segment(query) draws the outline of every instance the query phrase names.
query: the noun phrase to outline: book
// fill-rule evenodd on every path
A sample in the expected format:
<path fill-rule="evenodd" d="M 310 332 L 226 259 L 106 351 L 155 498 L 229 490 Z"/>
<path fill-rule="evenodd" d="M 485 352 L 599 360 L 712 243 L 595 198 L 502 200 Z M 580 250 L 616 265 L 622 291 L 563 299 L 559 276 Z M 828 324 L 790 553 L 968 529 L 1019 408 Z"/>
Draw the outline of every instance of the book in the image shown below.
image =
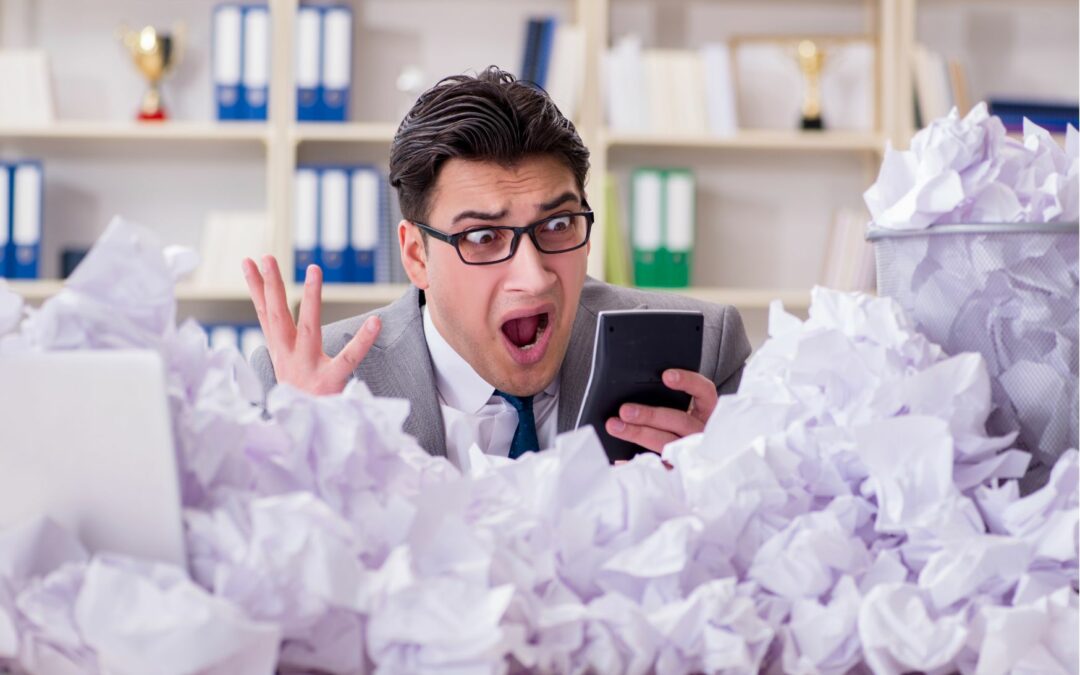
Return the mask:
<path fill-rule="evenodd" d="M 317 260 L 323 271 L 323 279 L 325 283 L 338 283 L 350 281 L 350 263 L 348 256 L 350 224 L 349 199 L 349 171 L 345 167 L 322 168 L 319 172 L 319 232 L 317 242 Z"/>
<path fill-rule="evenodd" d="M 875 261 L 873 247 L 865 238 L 866 225 L 868 218 L 864 212 L 856 209 L 844 208 L 838 210 L 830 226 L 825 258 L 820 279 L 822 285 L 833 289 L 847 291 L 871 291 L 875 286 Z"/>
<path fill-rule="evenodd" d="M 297 283 L 303 283 L 306 275 L 306 270 L 309 265 L 316 264 L 316 250 L 318 242 L 319 216 L 319 180 L 318 171 L 311 167 L 298 167 L 295 173 L 294 186 L 294 278 Z"/>
<path fill-rule="evenodd" d="M 11 190 L 11 231 L 12 259 L 9 263 L 10 277 L 17 279 L 35 279 L 39 277 L 39 269 L 43 220 L 43 172 L 41 163 L 36 161 L 19 161 L 12 166 Z"/>
<path fill-rule="evenodd" d="M 988 102 L 989 112 L 999 117 L 1009 131 L 1022 132 L 1025 118 L 1052 133 L 1065 133 L 1069 125 L 1080 126 L 1080 109 L 1075 102 L 1061 102 L 1019 99 L 990 98 Z"/>
<path fill-rule="evenodd" d="M 604 56 L 602 64 L 605 75 L 606 91 L 605 101 L 608 124 L 612 131 L 638 133 L 646 131 L 649 127 L 643 54 L 640 36 L 628 35 L 616 41 L 614 45 Z"/>
<path fill-rule="evenodd" d="M 244 105 L 242 87 L 243 33 L 243 9 L 237 4 L 223 4 L 216 7 L 213 14 L 213 49 L 211 55 L 216 108 L 218 121 L 244 119 Z"/>
<path fill-rule="evenodd" d="M 192 281 L 196 285 L 217 288 L 233 288 L 242 289 L 246 287 L 239 266 L 240 261 L 247 257 L 257 260 L 259 255 L 271 249 L 272 245 L 268 217 L 265 211 L 215 211 L 208 212 L 204 223 L 199 247 L 201 263 L 194 273 Z"/>
<path fill-rule="evenodd" d="M 243 117 L 249 120 L 266 120 L 268 111 L 270 68 L 270 22 L 269 7 L 265 5 L 245 5 L 243 9 L 243 40 L 242 75 Z"/>
<path fill-rule="evenodd" d="M 604 178 L 605 209 L 603 214 L 604 240 L 604 261 L 605 279 L 608 283 L 624 286 L 633 286 L 634 280 L 627 242 L 627 238 L 620 208 L 617 182 L 612 174 L 608 173 Z"/>
<path fill-rule="evenodd" d="M 0 95 L 0 125 L 21 126 L 45 126 L 54 123 L 55 114 L 50 75 L 49 59 L 46 51 L 39 49 L 0 49 L 0 80 L 3 84 L 3 95 Z"/>
<path fill-rule="evenodd" d="M 546 85 L 545 89 L 563 115 L 572 120 L 577 118 L 584 91 L 584 70 L 581 66 L 585 59 L 585 32 L 577 25 L 565 23 L 558 23 L 555 28 Z"/>
<path fill-rule="evenodd" d="M 924 45 L 916 44 L 912 54 L 912 64 L 917 116 L 916 125 L 921 128 L 936 119 L 943 117 L 949 113 L 954 104 L 952 97 L 952 90 L 949 83 L 949 70 L 945 58 L 939 53 L 930 49 Z"/>
<path fill-rule="evenodd" d="M 319 7 L 304 5 L 297 8 L 296 31 L 296 59 L 295 68 L 297 111 L 297 121 L 318 121 L 322 95 L 320 79 L 322 18 Z"/>
<path fill-rule="evenodd" d="M 732 136 L 738 131 L 735 90 L 729 45 L 723 42 L 707 44 L 700 50 L 704 77 L 705 111 L 709 133 L 718 136 Z"/>
<path fill-rule="evenodd" d="M 343 6 L 323 8 L 322 21 L 321 106 L 320 120 L 325 121 L 345 122 L 349 116 L 349 104 L 352 75 L 352 46 L 353 14 L 350 8 Z"/>

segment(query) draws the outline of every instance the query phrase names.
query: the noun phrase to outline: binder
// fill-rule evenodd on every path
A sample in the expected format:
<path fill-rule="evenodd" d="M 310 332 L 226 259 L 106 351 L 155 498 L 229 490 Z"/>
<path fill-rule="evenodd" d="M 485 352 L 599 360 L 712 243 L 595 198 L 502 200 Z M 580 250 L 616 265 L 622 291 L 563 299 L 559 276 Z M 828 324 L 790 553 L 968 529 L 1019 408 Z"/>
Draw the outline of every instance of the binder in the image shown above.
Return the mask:
<path fill-rule="evenodd" d="M 318 237 L 319 197 L 318 173 L 315 168 L 301 167 L 296 170 L 294 182 L 295 193 L 294 202 L 294 276 L 296 283 L 303 283 L 308 265 L 316 264 L 316 249 Z"/>
<path fill-rule="evenodd" d="M 324 9 L 322 15 L 322 56 L 321 71 L 322 93 L 320 118 L 324 121 L 344 122 L 348 117 L 349 92 L 351 81 L 352 10 L 347 7 L 330 7 Z"/>
<path fill-rule="evenodd" d="M 535 66 L 536 70 L 535 83 L 542 88 L 546 88 L 547 82 L 547 77 L 551 60 L 551 53 L 556 27 L 556 21 L 553 17 L 540 20 L 539 41 L 538 52 Z"/>
<path fill-rule="evenodd" d="M 242 64 L 243 60 L 242 45 L 243 12 L 239 5 L 231 4 L 222 4 L 215 8 L 213 16 L 213 77 L 218 120 L 236 120 L 244 118 L 244 107 L 242 87 Z"/>
<path fill-rule="evenodd" d="M 317 257 L 322 268 L 324 283 L 341 283 L 349 280 L 347 251 L 349 240 L 348 170 L 343 168 L 326 168 L 321 170 L 319 178 L 320 194 L 318 251 Z"/>
<path fill-rule="evenodd" d="M 11 173 L 8 165 L 0 163 L 0 278 L 13 276 L 8 262 L 12 259 L 10 232 L 11 228 Z"/>
<path fill-rule="evenodd" d="M 537 19 L 528 19 L 526 26 L 526 31 L 525 46 L 522 61 L 522 66 L 519 79 L 527 81 L 535 82 L 536 76 L 536 66 L 540 43 L 540 34 L 542 29 L 541 20 Z"/>
<path fill-rule="evenodd" d="M 351 181 L 351 209 L 350 252 L 352 256 L 351 273 L 351 281 L 363 283 L 372 283 L 376 281 L 377 256 L 380 246 L 379 230 L 382 221 L 381 188 L 381 174 L 372 167 L 357 167 L 352 170 Z"/>
<path fill-rule="evenodd" d="M 10 264 L 11 277 L 17 279 L 38 279 L 42 228 L 42 216 L 43 180 L 41 163 L 35 162 L 19 162 L 14 165 L 11 194 L 12 203 L 11 210 L 11 243 L 13 247 L 13 259 Z"/>
<path fill-rule="evenodd" d="M 659 286 L 663 284 L 660 269 L 660 251 L 663 241 L 663 177 L 660 171 L 653 169 L 637 169 L 631 175 L 631 242 L 633 253 L 634 283 L 638 286 Z"/>
<path fill-rule="evenodd" d="M 692 171 L 685 169 L 665 171 L 664 178 L 665 191 L 664 198 L 664 232 L 662 269 L 664 276 L 661 285 L 668 287 L 686 287 L 690 285 L 691 271 L 691 259 L 694 240 L 695 211 L 694 206 L 695 185 Z"/>
<path fill-rule="evenodd" d="M 251 5 L 243 7 L 243 30 L 242 87 L 244 102 L 244 118 L 252 120 L 267 120 L 270 67 L 270 20 L 268 5 Z"/>
<path fill-rule="evenodd" d="M 210 349 L 215 351 L 225 349 L 238 350 L 240 345 L 239 338 L 239 332 L 237 326 L 230 324 L 218 324 L 208 326 L 208 341 Z"/>
<path fill-rule="evenodd" d="M 321 13 L 318 7 L 302 6 L 297 9 L 296 58 L 295 70 L 296 74 L 297 121 L 315 121 L 319 119 L 322 92 L 320 84 L 321 48 Z"/>

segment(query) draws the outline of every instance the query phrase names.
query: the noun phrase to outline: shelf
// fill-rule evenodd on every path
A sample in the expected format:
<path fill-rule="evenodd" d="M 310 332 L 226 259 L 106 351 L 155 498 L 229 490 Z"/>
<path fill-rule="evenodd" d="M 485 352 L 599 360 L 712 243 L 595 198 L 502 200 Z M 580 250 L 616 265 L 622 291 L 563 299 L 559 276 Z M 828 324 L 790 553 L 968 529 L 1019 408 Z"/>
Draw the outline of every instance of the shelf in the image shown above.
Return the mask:
<path fill-rule="evenodd" d="M 306 122 L 294 125 L 291 131 L 291 135 L 296 142 L 334 142 L 390 144 L 395 136 L 398 125 L 394 123 L 361 123 L 357 122 L 343 123 L 328 123 Z"/>
<path fill-rule="evenodd" d="M 172 141 L 245 142 L 254 141 L 265 142 L 268 136 L 268 126 L 263 122 L 218 123 L 214 122 L 170 122 L 158 123 L 78 122 L 58 122 L 49 126 L 0 127 L 0 140 L 21 139 L 109 141 L 129 140 L 140 141 Z"/>
<path fill-rule="evenodd" d="M 250 296 L 245 288 L 235 287 L 213 287 L 197 286 L 189 284 L 181 284 L 176 287 L 176 299 L 180 301 L 216 301 L 249 302 Z M 40 302 L 58 293 L 64 287 L 64 281 L 55 279 L 43 280 L 6 280 L 8 287 L 29 302 Z"/>
<path fill-rule="evenodd" d="M 323 284 L 322 299 L 324 304 L 345 303 L 350 303 L 370 305 L 381 305 L 388 304 L 398 299 L 406 292 L 408 285 L 404 284 L 384 284 L 346 283 L 328 284 Z M 299 301 L 303 289 L 298 285 L 295 289 L 295 300 Z"/>
<path fill-rule="evenodd" d="M 732 136 L 695 135 L 670 135 L 609 132 L 606 136 L 606 143 L 609 148 L 621 147 L 682 149 L 686 148 L 800 151 L 883 152 L 885 145 L 885 136 L 874 132 L 843 132 L 839 131 L 809 132 L 774 130 L 743 130 Z"/>
<path fill-rule="evenodd" d="M 768 309 L 772 300 L 779 299 L 787 310 L 804 311 L 809 307 L 810 297 L 810 290 L 789 289 L 739 288 L 709 287 L 690 287 L 686 288 L 650 288 L 642 290 L 667 292 L 713 303 L 732 305 L 742 310 L 753 310 Z"/>
<path fill-rule="evenodd" d="M 32 302 L 38 302 L 47 299 L 61 290 L 63 282 L 59 280 L 22 280 L 0 279 L 0 285 L 6 284 L 8 288 L 23 297 L 25 301 Z"/>

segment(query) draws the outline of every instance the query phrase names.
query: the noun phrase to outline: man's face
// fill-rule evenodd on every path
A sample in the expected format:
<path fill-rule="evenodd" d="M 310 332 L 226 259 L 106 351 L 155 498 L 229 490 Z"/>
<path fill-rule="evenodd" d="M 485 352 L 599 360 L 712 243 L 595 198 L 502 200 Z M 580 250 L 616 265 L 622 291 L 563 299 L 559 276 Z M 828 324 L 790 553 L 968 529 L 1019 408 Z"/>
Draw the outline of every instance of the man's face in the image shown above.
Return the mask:
<path fill-rule="evenodd" d="M 554 381 L 566 352 L 587 267 L 588 246 L 564 253 L 546 254 L 538 251 L 528 236 L 522 235 L 515 255 L 509 260 L 491 265 L 465 265 L 452 245 L 430 237 L 425 251 L 418 228 L 404 221 L 398 228 L 403 260 L 411 281 L 426 293 L 428 311 L 441 335 L 486 381 L 502 391 L 519 396 L 534 395 Z M 427 225 L 448 234 L 485 226 L 523 226 L 548 216 L 585 210 L 583 198 L 569 169 L 551 157 L 533 157 L 508 168 L 493 163 L 451 159 L 442 166 L 432 196 Z"/>

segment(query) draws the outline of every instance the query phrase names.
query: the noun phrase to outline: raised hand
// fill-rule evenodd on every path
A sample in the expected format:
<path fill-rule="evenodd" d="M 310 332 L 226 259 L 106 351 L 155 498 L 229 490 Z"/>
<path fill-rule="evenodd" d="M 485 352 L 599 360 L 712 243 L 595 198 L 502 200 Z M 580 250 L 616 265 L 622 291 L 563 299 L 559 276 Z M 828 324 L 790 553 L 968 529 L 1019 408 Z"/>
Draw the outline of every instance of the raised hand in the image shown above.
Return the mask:
<path fill-rule="evenodd" d="M 340 393 L 374 342 L 381 328 L 378 317 L 369 317 L 362 327 L 336 356 L 330 357 L 323 351 L 321 325 L 321 299 L 322 269 L 314 265 L 307 267 L 298 323 L 294 324 L 289 308 L 284 285 L 276 259 L 268 254 L 262 258 L 262 270 L 248 257 L 242 263 L 244 276 L 260 323 L 278 382 L 287 383 L 306 392 L 319 395 Z"/>

